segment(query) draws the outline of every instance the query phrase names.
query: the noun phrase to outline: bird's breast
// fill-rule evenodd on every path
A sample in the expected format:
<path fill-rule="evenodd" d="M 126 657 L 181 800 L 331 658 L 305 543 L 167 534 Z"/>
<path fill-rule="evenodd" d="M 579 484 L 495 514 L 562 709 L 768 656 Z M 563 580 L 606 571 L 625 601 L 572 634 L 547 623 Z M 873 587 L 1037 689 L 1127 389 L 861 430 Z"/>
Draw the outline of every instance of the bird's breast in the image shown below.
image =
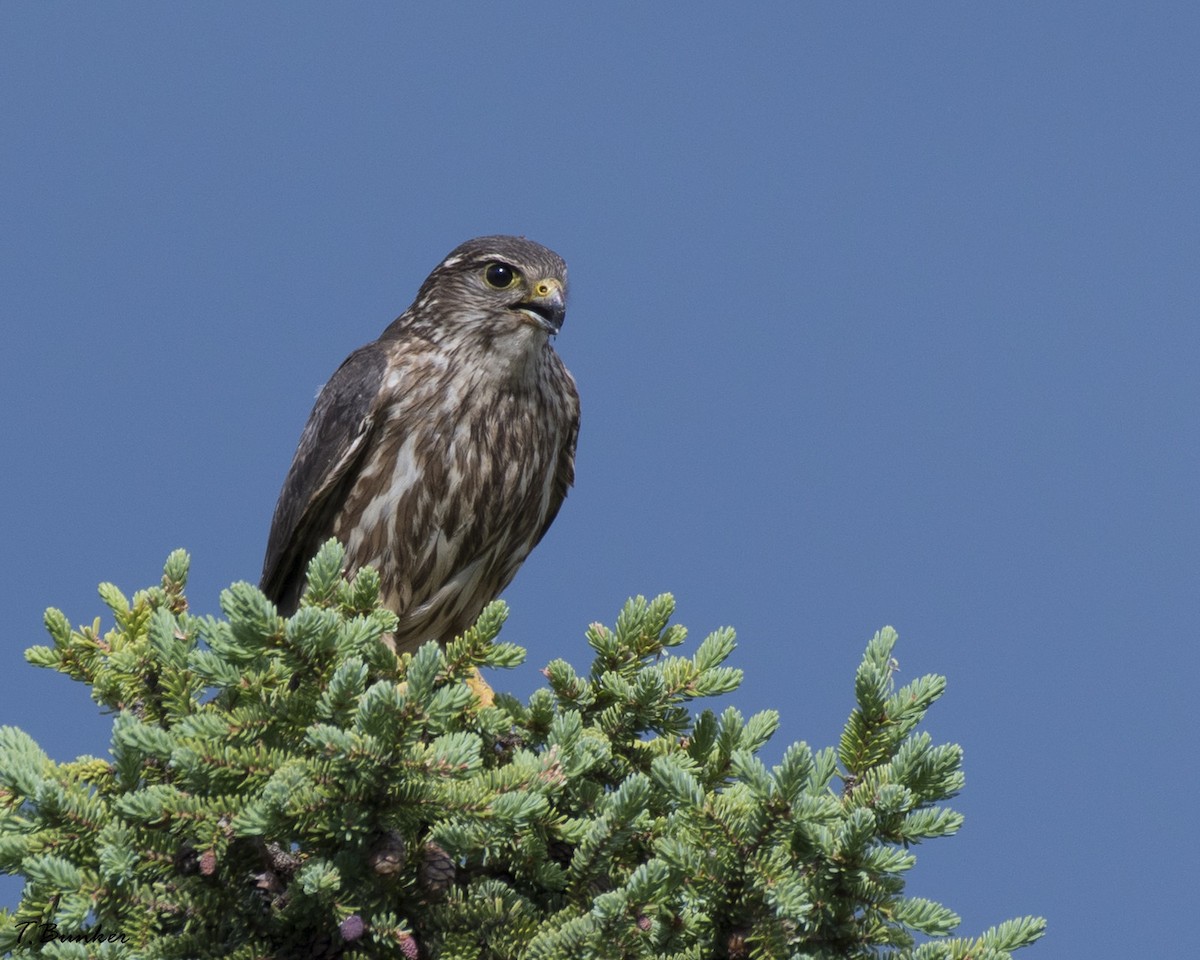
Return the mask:
<path fill-rule="evenodd" d="M 387 375 L 385 387 L 394 391 L 379 412 L 377 427 L 334 534 L 345 543 L 351 567 L 369 564 L 378 568 L 394 609 L 406 610 L 426 602 L 434 590 L 468 571 L 499 593 L 533 545 L 551 507 L 556 463 L 567 440 L 569 425 L 560 408 L 556 369 L 540 373 L 531 386 L 494 377 L 494 368 L 467 370 L 448 363 L 426 363 L 418 380 L 397 370 Z"/>

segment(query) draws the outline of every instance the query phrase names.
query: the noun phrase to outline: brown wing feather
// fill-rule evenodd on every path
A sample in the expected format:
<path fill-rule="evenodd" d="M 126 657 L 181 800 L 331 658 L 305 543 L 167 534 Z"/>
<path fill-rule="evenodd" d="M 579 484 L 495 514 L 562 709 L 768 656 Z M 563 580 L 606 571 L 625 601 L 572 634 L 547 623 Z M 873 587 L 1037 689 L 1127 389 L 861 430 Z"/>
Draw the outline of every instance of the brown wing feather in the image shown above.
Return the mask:
<path fill-rule="evenodd" d="M 286 616 L 295 611 L 302 591 L 307 565 L 322 543 L 332 535 L 335 518 L 357 476 L 374 431 L 373 410 L 382 385 L 387 364 L 386 346 L 376 341 L 357 350 L 348 357 L 321 390 L 303 432 L 274 512 L 260 586 Z"/>

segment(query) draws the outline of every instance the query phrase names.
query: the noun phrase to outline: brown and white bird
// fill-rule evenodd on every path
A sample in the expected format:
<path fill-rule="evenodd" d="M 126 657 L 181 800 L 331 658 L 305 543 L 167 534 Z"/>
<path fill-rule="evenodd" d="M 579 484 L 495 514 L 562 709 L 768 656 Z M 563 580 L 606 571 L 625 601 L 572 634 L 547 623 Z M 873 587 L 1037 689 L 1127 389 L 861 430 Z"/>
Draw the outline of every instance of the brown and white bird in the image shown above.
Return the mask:
<path fill-rule="evenodd" d="M 465 631 L 505 587 L 554 519 L 573 479 L 580 404 L 575 383 L 549 342 L 563 324 L 567 289 L 566 264 L 555 252 L 524 238 L 490 235 L 468 241 L 451 252 L 425 280 L 413 304 L 374 341 L 351 353 L 321 390 L 302 435 L 274 513 L 260 586 L 286 616 L 297 608 L 309 560 L 330 536 L 344 543 L 350 570 L 370 564 L 379 570 L 383 603 L 400 616 L 394 646 L 401 653 L 432 639 L 445 643 Z"/>

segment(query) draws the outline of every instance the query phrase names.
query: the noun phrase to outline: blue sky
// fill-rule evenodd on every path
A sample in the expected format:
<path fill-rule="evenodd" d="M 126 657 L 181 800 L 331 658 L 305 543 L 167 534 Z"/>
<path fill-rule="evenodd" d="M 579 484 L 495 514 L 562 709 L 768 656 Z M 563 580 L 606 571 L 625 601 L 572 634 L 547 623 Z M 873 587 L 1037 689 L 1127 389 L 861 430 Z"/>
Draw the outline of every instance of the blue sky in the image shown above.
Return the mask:
<path fill-rule="evenodd" d="M 106 750 L 108 730 L 81 686 L 22 662 L 51 604 L 80 624 L 102 613 L 94 586 L 108 579 L 129 592 L 156 581 L 171 548 L 192 552 L 192 609 L 214 613 L 223 586 L 257 578 L 274 501 L 315 392 L 344 356 L 405 309 L 428 270 L 464 238 L 521 232 L 558 250 L 571 265 L 572 299 L 558 348 L 579 382 L 584 408 L 576 490 L 510 589 L 507 638 L 530 648 L 528 665 L 495 683 L 527 695 L 555 655 L 586 665 L 585 625 L 613 619 L 626 595 L 672 591 L 694 638 L 731 623 L 746 681 L 731 703 L 783 713 L 769 759 L 794 740 L 833 744 L 851 704 L 853 672 L 866 640 L 885 623 L 900 631 L 900 679 L 945 672 L 950 686 L 927 726 L 967 751 L 962 834 L 921 848 L 909 892 L 948 902 L 970 934 L 1016 914 L 1046 914 L 1051 933 L 1028 957 L 1182 956 L 1195 887 L 1197 760 L 1192 632 L 1197 619 L 1200 134 L 1196 111 L 1200 14 L 1193 3 L 831 5 L 447 4 L 418 10 L 391 4 L 4 4 L 0 11 L 0 318 L 0 488 L 5 496 L 0 593 L 7 635 L 0 661 L 0 721 L 28 729 L 58 760 Z"/>

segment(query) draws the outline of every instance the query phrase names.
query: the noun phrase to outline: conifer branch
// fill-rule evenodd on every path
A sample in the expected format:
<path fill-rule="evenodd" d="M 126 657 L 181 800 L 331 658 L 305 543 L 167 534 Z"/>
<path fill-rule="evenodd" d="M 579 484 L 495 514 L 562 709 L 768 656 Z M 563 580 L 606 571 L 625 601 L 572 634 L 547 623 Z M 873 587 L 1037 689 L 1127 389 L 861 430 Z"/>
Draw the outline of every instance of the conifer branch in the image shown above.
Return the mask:
<path fill-rule="evenodd" d="M 689 657 L 673 652 L 687 640 L 669 595 L 628 601 L 611 627 L 593 623 L 585 635 L 595 657 L 586 673 L 556 659 L 544 671 L 548 685 L 524 701 L 502 693 L 482 704 L 471 684 L 479 669 L 513 667 L 525 651 L 497 640 L 507 609 L 494 602 L 467 633 L 441 650 L 434 643 L 396 659 L 383 641 L 397 619 L 379 606 L 379 579 L 369 568 L 344 578 L 342 549 L 332 541 L 312 560 L 303 606 L 287 620 L 250 584 L 235 584 L 221 595 L 222 619 L 191 615 L 184 595 L 189 559 L 181 550 L 168 557 L 161 584 L 128 597 L 109 583 L 99 589 L 114 626 L 73 628 L 59 610 L 45 614 L 51 645 L 28 650 L 27 659 L 89 685 L 98 704 L 114 713 L 111 756 L 55 764 L 23 731 L 0 727 L 0 869 L 25 879 L 20 906 L 0 916 L 0 949 L 13 955 L 226 958 L 386 957 L 526 960 L 560 958 L 1004 958 L 1043 935 L 1044 921 L 1028 917 L 1001 924 L 976 938 L 953 938 L 959 918 L 943 905 L 904 894 L 915 843 L 955 833 L 962 818 L 943 804 L 963 787 L 960 748 L 937 744 L 917 726 L 946 686 L 942 677 L 922 677 L 895 690 L 894 630 L 881 630 L 870 642 L 855 680 L 855 704 L 836 751 L 794 743 L 771 768 L 758 755 L 780 724 L 773 710 L 745 719 L 736 709 L 692 711 L 692 701 L 736 690 L 742 672 L 725 665 L 736 646 L 732 629 L 712 632 Z M 63 937 L 91 935 L 86 947 Z"/>

